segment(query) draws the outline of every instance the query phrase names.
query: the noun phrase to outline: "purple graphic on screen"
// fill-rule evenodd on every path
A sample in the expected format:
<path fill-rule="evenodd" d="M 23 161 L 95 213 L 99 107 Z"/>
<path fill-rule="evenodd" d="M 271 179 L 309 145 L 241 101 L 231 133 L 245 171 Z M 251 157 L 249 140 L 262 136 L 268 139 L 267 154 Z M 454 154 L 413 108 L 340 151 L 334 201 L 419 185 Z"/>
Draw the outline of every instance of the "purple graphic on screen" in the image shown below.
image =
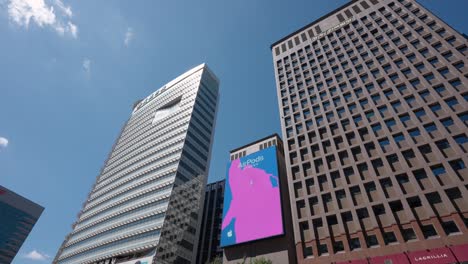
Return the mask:
<path fill-rule="evenodd" d="M 272 184 L 271 178 L 278 182 L 277 176 L 269 174 L 262 169 L 253 167 L 249 165 L 242 167 L 239 159 L 232 161 L 229 170 L 229 184 L 232 194 L 232 199 L 228 211 L 223 219 L 222 226 L 224 230 L 234 218 L 235 219 L 234 228 L 236 243 L 240 243 L 281 234 L 283 233 L 280 196 L 279 187 Z"/>

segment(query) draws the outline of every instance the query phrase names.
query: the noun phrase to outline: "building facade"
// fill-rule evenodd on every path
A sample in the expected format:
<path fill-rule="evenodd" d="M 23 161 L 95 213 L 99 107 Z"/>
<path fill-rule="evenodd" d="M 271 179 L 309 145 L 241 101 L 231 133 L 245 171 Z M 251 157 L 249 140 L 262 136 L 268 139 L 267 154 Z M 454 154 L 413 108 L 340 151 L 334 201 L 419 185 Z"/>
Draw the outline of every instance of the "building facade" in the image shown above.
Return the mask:
<path fill-rule="evenodd" d="M 222 258 L 223 254 L 223 251 L 220 246 L 221 225 L 223 209 L 223 204 L 225 181 L 221 180 L 216 182 L 210 183 L 206 186 L 205 195 L 202 218 L 202 222 L 200 232 L 196 263 L 203 264 L 210 262 L 217 258 Z"/>
<path fill-rule="evenodd" d="M 296 256 L 294 250 L 294 242 L 291 213 L 284 158 L 283 142 L 278 135 L 274 134 L 233 150 L 230 153 L 231 166 L 228 172 L 228 178 L 225 184 L 224 203 L 221 236 L 227 234 L 231 238 L 231 231 L 227 224 L 233 224 L 234 229 L 236 224 L 240 225 L 242 220 L 246 230 L 247 242 L 234 242 L 230 245 L 223 248 L 223 263 L 250 263 L 255 259 L 265 258 L 270 260 L 275 264 L 296 263 Z M 270 162 L 270 166 L 262 167 L 269 174 L 268 167 L 275 167 L 269 177 L 273 178 L 277 176 L 276 180 L 269 179 L 273 182 L 268 182 L 268 189 L 261 189 L 261 175 L 254 175 L 250 173 L 242 174 L 237 180 L 244 178 L 250 178 L 249 182 L 241 183 L 237 191 L 233 190 L 234 184 L 230 179 L 232 166 L 244 171 L 250 166 L 254 167 L 261 162 Z M 276 219 L 265 214 L 272 212 L 269 208 L 259 215 L 255 212 L 249 211 L 247 204 L 259 204 L 258 210 L 278 206 L 281 212 L 279 216 L 283 229 L 280 235 L 254 237 L 256 232 L 266 226 L 270 226 Z M 260 200 L 266 196 L 271 197 L 269 191 L 271 186 L 279 187 L 278 202 L 272 199 Z M 269 161 L 268 158 L 264 158 L 264 151 L 274 151 L 274 161 Z M 238 200 L 249 196 L 246 202 L 241 201 L 238 205 L 233 205 L 234 200 Z M 226 217 L 234 212 L 233 220 L 226 221 Z M 234 237 L 241 237 L 238 229 Z M 230 202 L 226 202 L 226 197 L 230 197 Z M 271 231 L 271 227 L 266 229 L 267 233 Z M 277 166 L 272 166 L 271 162 L 274 162 Z M 241 162 L 236 166 L 235 161 Z M 248 165 L 243 165 L 244 161 Z"/>
<path fill-rule="evenodd" d="M 44 208 L 33 202 L 23 197 L 0 185 L 0 263 L 11 263 L 42 213 Z"/>
<path fill-rule="evenodd" d="M 448 256 L 449 260 L 468 261 L 468 257 L 461 255 L 468 250 L 468 207 L 467 132 L 468 118 L 467 59 L 468 51 L 466 38 L 414 0 L 354 0 L 273 44 L 272 50 L 286 160 L 298 263 L 329 263 L 354 260 L 358 263 L 424 263 L 417 260 Z"/>
<path fill-rule="evenodd" d="M 155 263 L 193 263 L 195 258 L 201 217 L 199 213 L 206 183 L 212 145 L 219 94 L 219 81 L 206 65 L 202 64 L 188 71 L 165 85 L 143 100 L 136 103 L 132 113 L 122 130 L 75 223 L 72 232 L 66 237 L 55 258 L 53 263 L 124 263 L 141 258 L 148 262 L 148 258 Z"/>

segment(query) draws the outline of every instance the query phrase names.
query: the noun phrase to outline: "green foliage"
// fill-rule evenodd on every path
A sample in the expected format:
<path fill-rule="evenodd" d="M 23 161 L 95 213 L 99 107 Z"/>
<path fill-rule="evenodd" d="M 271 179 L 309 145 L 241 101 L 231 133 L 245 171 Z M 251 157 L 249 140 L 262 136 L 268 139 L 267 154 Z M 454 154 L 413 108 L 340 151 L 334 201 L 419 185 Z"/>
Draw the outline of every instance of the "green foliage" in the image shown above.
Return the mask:
<path fill-rule="evenodd" d="M 222 258 L 218 257 L 216 257 L 216 258 L 211 261 L 212 262 L 207 262 L 207 264 L 222 264 L 223 262 L 222 263 Z"/>
<path fill-rule="evenodd" d="M 255 259 L 250 263 L 255 264 L 271 264 L 274 262 L 270 261 L 272 260 L 266 259 L 262 257 L 263 258 Z"/>
<path fill-rule="evenodd" d="M 257 259 L 256 258 L 252 259 L 251 258 L 249 264 L 272 264 L 274 263 L 270 260 L 263 257 Z M 239 263 L 236 264 L 247 264 L 246 259 L 244 259 L 242 263 L 237 262 Z"/>

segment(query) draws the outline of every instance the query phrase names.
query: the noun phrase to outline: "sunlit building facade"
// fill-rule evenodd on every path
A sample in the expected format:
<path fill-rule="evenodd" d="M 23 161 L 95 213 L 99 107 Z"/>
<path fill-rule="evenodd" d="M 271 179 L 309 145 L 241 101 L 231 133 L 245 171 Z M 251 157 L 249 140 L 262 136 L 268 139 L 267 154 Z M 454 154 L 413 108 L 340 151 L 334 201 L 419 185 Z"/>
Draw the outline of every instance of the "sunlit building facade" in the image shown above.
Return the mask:
<path fill-rule="evenodd" d="M 53 263 L 127 263 L 140 259 L 155 263 L 191 263 L 195 259 L 201 215 L 199 213 L 202 203 L 209 165 L 219 94 L 219 81 L 205 63 L 188 71 L 162 87 L 146 98 L 136 103 L 130 117 L 123 128 L 74 225 L 71 233 L 67 236 L 55 258 Z"/>
<path fill-rule="evenodd" d="M 416 1 L 408 0 L 353 0 L 273 44 L 272 49 L 284 144 L 298 263 L 454 263 L 468 261 L 468 183 L 467 156 L 468 96 L 467 39 Z"/>

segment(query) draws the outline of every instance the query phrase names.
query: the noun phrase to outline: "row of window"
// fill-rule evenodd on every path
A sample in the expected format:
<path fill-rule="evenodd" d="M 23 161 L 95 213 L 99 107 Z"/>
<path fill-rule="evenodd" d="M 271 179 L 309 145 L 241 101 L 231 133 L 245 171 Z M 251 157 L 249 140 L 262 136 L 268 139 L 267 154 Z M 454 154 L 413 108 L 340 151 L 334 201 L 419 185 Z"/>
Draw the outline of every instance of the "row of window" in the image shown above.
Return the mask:
<path fill-rule="evenodd" d="M 350 251 L 365 247 L 370 247 L 421 240 L 444 235 L 460 234 L 460 227 L 454 222 L 455 218 L 463 219 L 460 209 L 468 206 L 462 198 L 460 190 L 456 187 L 439 192 L 432 192 L 387 202 L 389 204 L 377 204 L 370 207 L 359 208 L 352 212 L 348 211 L 335 215 L 310 219 L 314 230 L 315 240 L 317 250 L 316 255 L 330 253 L 326 243 L 320 240 L 328 236 L 324 228 L 325 226 L 329 227 L 332 247 L 332 253 L 338 253 L 344 250 L 343 242 L 348 243 Z M 301 221 L 299 225 L 302 236 L 308 240 L 312 237 L 309 221 Z M 453 213 L 446 209 L 447 205 L 441 200 L 448 199 L 456 211 L 456 216 L 446 217 Z M 313 197 L 309 199 L 310 210 L 319 208 L 317 198 Z M 417 227 L 424 237 L 417 237 L 414 227 L 410 223 L 414 216 L 417 222 Z M 304 245 L 304 257 L 313 256 L 312 247 Z M 357 235 L 353 234 L 356 230 L 363 230 L 365 241 L 361 241 Z M 429 211 L 441 217 L 427 221 L 430 215 Z M 376 219 L 380 229 L 376 230 L 370 218 Z M 440 224 L 443 234 L 439 234 L 433 224 Z M 397 229 L 402 240 L 397 239 L 394 229 Z M 298 204 L 298 210 L 303 210 L 305 203 Z M 338 226 L 339 220 L 345 227 L 343 231 Z M 377 240 L 377 233 L 381 236 L 383 241 Z M 343 199 L 342 195 L 337 194 L 337 199 Z M 464 226 L 468 226 L 468 222 L 465 218 Z M 398 228 L 387 228 L 395 224 Z M 348 239 L 342 239 L 345 232 Z M 324 204 L 328 199 L 323 197 Z M 369 192 L 375 191 L 371 187 Z M 325 203 L 322 207 L 328 207 Z"/>

